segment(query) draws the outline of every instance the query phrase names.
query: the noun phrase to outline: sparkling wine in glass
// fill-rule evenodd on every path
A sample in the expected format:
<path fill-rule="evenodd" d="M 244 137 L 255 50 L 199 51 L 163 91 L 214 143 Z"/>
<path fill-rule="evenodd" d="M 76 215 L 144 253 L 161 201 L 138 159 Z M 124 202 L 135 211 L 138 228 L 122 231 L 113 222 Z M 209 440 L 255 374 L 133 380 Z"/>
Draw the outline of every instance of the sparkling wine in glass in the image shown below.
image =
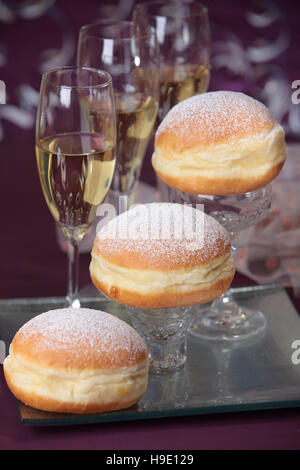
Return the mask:
<path fill-rule="evenodd" d="M 210 32 L 207 8 L 199 2 L 177 1 L 166 2 L 159 0 L 139 4 L 134 8 L 133 18 L 134 24 L 142 30 L 151 27 L 155 29 L 159 43 L 160 57 L 160 96 L 158 118 L 158 125 L 170 109 L 178 103 L 196 94 L 207 92 L 210 76 Z"/>
<path fill-rule="evenodd" d="M 117 164 L 110 192 L 118 210 L 119 196 L 126 198 L 127 206 L 132 202 L 134 193 L 139 177 L 146 150 L 153 131 L 158 109 L 159 91 L 159 56 L 158 45 L 155 31 L 148 26 L 144 28 L 136 27 L 132 22 L 104 20 L 93 24 L 83 26 L 80 30 L 77 55 L 77 63 L 81 66 L 90 66 L 107 70 L 112 77 L 116 108 L 117 134 Z M 97 110 L 95 109 L 94 121 L 97 121 Z"/>
<path fill-rule="evenodd" d="M 73 307 L 81 307 L 78 295 L 78 279 L 79 245 L 89 227 L 95 219 L 98 206 L 102 203 L 110 187 L 115 167 L 115 156 L 116 134 L 115 111 L 111 77 L 107 72 L 90 68 L 70 67 L 63 67 L 49 71 L 43 75 L 40 92 L 36 129 L 36 149 L 37 167 L 44 196 L 51 213 L 67 240 L 69 262 L 67 304 Z M 94 114 L 96 109 L 98 114 L 96 120 Z"/>

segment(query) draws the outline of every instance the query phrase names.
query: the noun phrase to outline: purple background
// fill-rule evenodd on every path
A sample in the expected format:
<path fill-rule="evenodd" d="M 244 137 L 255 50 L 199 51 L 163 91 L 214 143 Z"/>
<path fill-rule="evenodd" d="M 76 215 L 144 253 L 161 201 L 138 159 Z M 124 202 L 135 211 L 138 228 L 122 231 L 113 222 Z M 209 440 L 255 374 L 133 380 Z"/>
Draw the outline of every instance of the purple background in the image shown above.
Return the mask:
<path fill-rule="evenodd" d="M 0 448 L 5 449 L 61 449 L 65 448 L 84 449 L 227 449 L 300 448 L 300 410 L 285 410 L 175 419 L 167 419 L 130 423 L 81 426 L 70 428 L 33 428 L 20 426 L 15 401 L 7 388 L 1 370 L 0 375 Z M 66 295 L 66 255 L 58 249 L 53 221 L 42 195 L 36 169 L 34 149 L 34 126 L 25 129 L 3 118 L 0 111 L 0 124 L 3 135 L 0 141 L 1 196 L 0 265 L 0 298 L 35 297 Z M 45 50 L 61 47 L 63 32 L 70 43 L 68 60 L 63 65 L 75 63 L 74 53 L 78 30 L 81 25 L 114 13 L 113 8 L 107 7 L 108 3 L 95 0 L 64 0 L 57 2 L 47 14 L 35 19 L 23 19 L 21 9 L 8 23 L 0 22 L 0 53 L 5 52 L 6 62 L 0 65 L 0 78 L 7 83 L 8 104 L 25 109 L 20 98 L 20 85 L 26 84 L 38 91 L 41 77 L 40 64 Z M 234 34 L 244 47 L 252 41 L 254 33 L 245 23 L 244 12 L 253 2 L 232 1 L 224 3 L 211 0 L 206 3 L 209 7 L 213 38 L 227 38 Z M 290 83 L 300 78 L 299 59 L 300 30 L 299 25 L 300 3 L 294 0 L 276 1 L 282 10 L 280 24 L 287 24 L 290 36 L 288 49 L 272 62 Z M 233 74 L 224 68 L 212 69 L 211 89 L 231 89 L 244 91 L 254 96 L 264 82 L 260 79 L 238 74 Z M 91 256 L 81 255 L 80 286 L 89 284 L 88 266 Z M 154 185 L 155 180 L 148 155 L 143 168 L 142 179 Z M 239 274 L 234 281 L 234 285 L 251 283 Z M 276 38 L 278 32 L 276 28 L 265 31 L 265 37 Z M 35 114 L 35 108 L 28 109 L 28 124 Z M 297 133 L 287 132 L 288 140 L 297 140 Z M 9 6 L 24 2 L 5 2 Z M 130 13 L 125 11 L 123 17 L 129 17 Z"/>

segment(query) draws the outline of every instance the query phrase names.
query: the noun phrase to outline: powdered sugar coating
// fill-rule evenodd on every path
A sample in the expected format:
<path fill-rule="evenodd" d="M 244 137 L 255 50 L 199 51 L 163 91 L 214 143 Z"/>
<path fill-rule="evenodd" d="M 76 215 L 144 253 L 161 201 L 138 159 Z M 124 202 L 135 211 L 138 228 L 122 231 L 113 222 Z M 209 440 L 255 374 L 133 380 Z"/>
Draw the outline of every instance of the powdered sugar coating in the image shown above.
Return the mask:
<path fill-rule="evenodd" d="M 217 91 L 196 95 L 181 102 L 173 107 L 166 116 L 158 128 L 156 134 L 156 144 L 159 144 L 159 137 L 166 133 L 175 137 L 177 144 L 182 138 L 186 146 L 189 141 L 194 144 L 194 140 L 199 144 L 204 143 L 207 145 L 225 141 L 235 141 L 251 135 L 258 134 L 267 129 L 271 129 L 275 122 L 269 109 L 260 102 L 240 92 L 224 91 Z"/>
<path fill-rule="evenodd" d="M 71 308 L 66 308 L 45 312 L 33 318 L 20 329 L 13 340 L 12 347 L 13 351 L 18 353 L 22 348 L 22 354 L 28 356 L 30 360 L 38 357 L 42 364 L 53 365 L 58 368 L 61 363 L 68 368 L 94 368 L 121 367 L 133 364 L 146 357 L 146 347 L 144 342 L 135 330 L 126 323 L 114 316 L 105 312 L 86 308 L 75 309 Z"/>
<path fill-rule="evenodd" d="M 172 269 L 207 262 L 230 251 L 230 241 L 228 233 L 217 221 L 200 210 L 187 205 L 172 203 L 152 203 L 137 206 L 113 219 L 104 226 L 97 235 L 94 245 L 94 251 L 106 258 L 111 262 L 124 267 L 130 267 L 132 263 L 135 268 L 160 269 Z"/>

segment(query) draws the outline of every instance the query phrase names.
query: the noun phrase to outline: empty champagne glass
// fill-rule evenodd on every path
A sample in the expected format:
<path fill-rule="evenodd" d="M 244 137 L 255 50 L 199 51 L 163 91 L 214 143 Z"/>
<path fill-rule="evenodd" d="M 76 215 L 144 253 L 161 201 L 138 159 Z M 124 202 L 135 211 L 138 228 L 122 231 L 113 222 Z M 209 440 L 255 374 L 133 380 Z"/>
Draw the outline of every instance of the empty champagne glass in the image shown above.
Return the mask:
<path fill-rule="evenodd" d="M 67 304 L 75 308 L 80 306 L 78 295 L 78 278 L 79 244 L 95 218 L 97 209 L 107 194 L 112 180 L 115 166 L 115 154 L 116 134 L 115 111 L 111 76 L 103 71 L 90 68 L 63 67 L 49 71 L 42 76 L 36 127 L 36 154 L 38 171 L 43 192 L 50 211 L 63 233 L 67 241 L 69 262 Z M 97 120 L 94 116 L 97 111 Z"/>
<path fill-rule="evenodd" d="M 207 9 L 202 3 L 177 0 L 166 2 L 160 0 L 138 4 L 134 10 L 133 21 L 139 28 L 144 29 L 150 26 L 155 29 L 159 43 L 160 57 L 160 97 L 158 117 L 158 125 L 172 107 L 178 103 L 196 94 L 206 92 L 209 84 L 210 74 L 210 29 Z"/>
<path fill-rule="evenodd" d="M 117 210 L 119 205 L 119 197 L 123 196 L 128 207 L 132 203 L 146 150 L 153 130 L 158 108 L 159 86 L 159 52 L 155 31 L 149 27 L 142 28 L 134 26 L 133 22 L 104 20 L 93 24 L 86 25 L 81 28 L 78 42 L 77 61 L 78 65 L 100 68 L 108 71 L 112 77 L 116 108 L 117 130 L 117 165 L 110 192 Z"/>

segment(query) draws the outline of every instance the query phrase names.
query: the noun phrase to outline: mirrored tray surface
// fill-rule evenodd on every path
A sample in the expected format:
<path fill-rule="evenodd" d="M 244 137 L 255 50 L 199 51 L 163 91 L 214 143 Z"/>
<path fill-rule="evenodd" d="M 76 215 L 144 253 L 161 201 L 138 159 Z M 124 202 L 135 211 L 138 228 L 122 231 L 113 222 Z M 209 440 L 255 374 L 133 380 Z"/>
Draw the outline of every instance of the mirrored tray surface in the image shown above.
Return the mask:
<path fill-rule="evenodd" d="M 263 311 L 267 319 L 268 325 L 266 333 L 248 343 L 244 342 L 232 344 L 203 343 L 191 334 L 188 339 L 188 358 L 185 367 L 179 371 L 160 375 L 150 373 L 148 389 L 144 396 L 135 406 L 128 409 L 108 413 L 85 415 L 73 415 L 57 414 L 36 410 L 18 402 L 21 423 L 32 425 L 62 425 L 145 419 L 163 417 L 197 415 L 203 414 L 300 406 L 300 365 L 293 363 L 292 356 L 295 351 L 292 347 L 292 342 L 300 338 L 300 319 L 286 292 L 281 286 L 271 285 L 233 289 L 234 295 L 240 304 Z M 6 351 L 16 331 L 33 316 L 48 310 L 63 307 L 64 298 L 0 300 L 0 339 L 6 344 Z M 83 306 L 106 311 L 117 316 L 123 320 L 129 322 L 124 308 L 120 305 L 108 300 L 102 296 L 81 298 Z"/>

